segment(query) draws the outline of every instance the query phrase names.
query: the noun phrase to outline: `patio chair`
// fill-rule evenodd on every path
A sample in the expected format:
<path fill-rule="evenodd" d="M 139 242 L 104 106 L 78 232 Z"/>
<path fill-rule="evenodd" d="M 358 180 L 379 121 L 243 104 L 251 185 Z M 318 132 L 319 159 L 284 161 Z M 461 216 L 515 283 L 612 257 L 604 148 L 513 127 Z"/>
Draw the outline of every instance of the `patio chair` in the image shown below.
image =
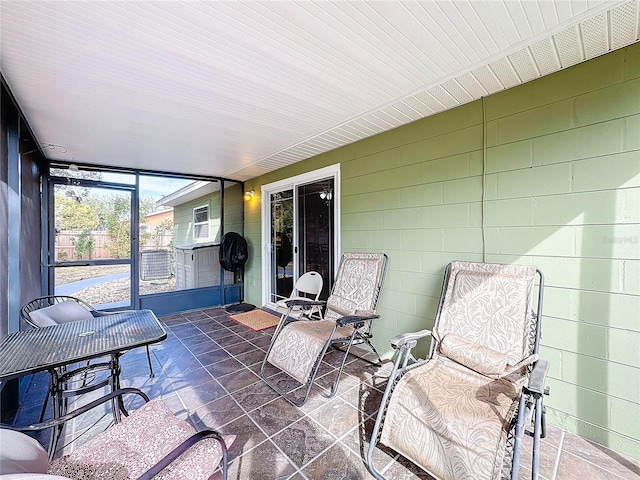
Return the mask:
<path fill-rule="evenodd" d="M 323 280 L 321 275 L 314 271 L 309 271 L 304 274 L 297 280 L 289 297 L 276 302 L 277 310 L 282 313 L 281 322 L 286 316 L 298 318 L 303 314 L 308 317 L 316 317 L 322 320 L 322 304 L 307 305 L 307 301 L 310 300 L 317 302 L 323 286 Z M 301 302 L 292 302 L 292 300 L 297 300 Z"/>
<path fill-rule="evenodd" d="M 373 457 L 378 442 L 401 454 L 434 477 L 443 480 L 517 478 L 521 446 L 526 424 L 533 439 L 532 478 L 537 478 L 539 443 L 545 434 L 543 395 L 549 393 L 544 384 L 549 363 L 538 359 L 538 351 L 544 286 L 542 273 L 533 266 L 508 265 L 462 262 L 452 262 L 446 269 L 433 330 L 398 335 L 390 341 L 397 354 L 375 422 L 367 455 L 367 466 L 376 479 L 386 478 L 375 468 Z M 426 359 L 417 360 L 411 352 L 419 339 L 431 335 L 430 349 Z M 537 302 L 534 298 L 536 275 L 539 279 Z"/>
<path fill-rule="evenodd" d="M 340 366 L 327 399 L 335 395 L 348 356 L 353 345 L 366 344 L 377 357 L 377 363 L 359 356 L 368 363 L 376 365 L 381 362 L 380 356 L 371 342 L 373 322 L 379 316 L 375 313 L 385 273 L 387 257 L 384 253 L 345 253 L 342 257 L 334 285 L 327 301 L 323 319 L 317 319 L 307 316 L 304 312 L 312 307 L 325 304 L 325 302 L 302 299 L 285 300 L 285 304 L 292 310 L 296 307 L 303 308 L 303 314 L 297 317 L 285 314 L 277 326 L 259 372 L 262 379 L 273 389 L 294 405 L 299 407 L 305 404 L 308 399 L 316 374 L 324 356 L 330 347 L 337 349 L 343 354 Z M 297 393 L 284 391 L 266 377 L 264 370 L 267 362 L 284 372 L 302 385 L 303 399 L 296 399 Z"/>
<path fill-rule="evenodd" d="M 34 425 L 21 429 L 4 426 L 0 429 L 0 477 L 5 478 L 38 478 L 90 480 L 105 479 L 140 479 L 205 480 L 221 468 L 223 480 L 227 479 L 227 449 L 224 439 L 214 430 L 197 431 L 185 421 L 179 420 L 159 397 L 151 401 L 141 390 L 125 387 L 79 408 L 59 419 Z M 18 430 L 35 431 L 62 424 L 104 403 L 126 394 L 138 394 L 146 403 L 121 421 L 95 436 L 69 454 L 49 462 L 47 452 L 37 441 Z"/>
<path fill-rule="evenodd" d="M 20 311 L 21 317 L 26 323 L 35 328 L 40 328 L 70 322 L 93 319 L 97 317 L 121 312 L 106 312 L 98 310 L 86 302 L 78 298 L 64 295 L 53 295 L 40 297 L 32 300 L 25 304 Z M 50 385 L 50 394 L 45 399 L 41 412 L 40 421 L 44 418 L 49 398 L 53 392 L 59 392 L 64 398 L 88 392 L 107 385 L 108 377 L 86 386 L 91 375 L 95 376 L 98 372 L 110 370 L 111 366 L 109 361 L 89 363 L 84 366 L 70 370 L 60 369 L 56 378 L 57 385 Z M 149 348 L 147 345 L 147 358 L 151 377 L 154 377 Z M 79 387 L 74 385 L 80 383 Z"/>

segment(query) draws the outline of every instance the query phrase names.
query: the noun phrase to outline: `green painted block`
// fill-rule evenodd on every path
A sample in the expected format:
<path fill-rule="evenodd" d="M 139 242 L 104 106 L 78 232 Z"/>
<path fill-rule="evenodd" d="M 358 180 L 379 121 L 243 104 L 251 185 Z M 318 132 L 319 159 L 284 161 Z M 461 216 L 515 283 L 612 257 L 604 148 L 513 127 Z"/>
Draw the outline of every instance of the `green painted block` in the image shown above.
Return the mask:
<path fill-rule="evenodd" d="M 401 232 L 396 230 L 394 231 L 384 230 L 366 233 L 368 237 L 367 242 L 368 247 L 376 251 L 384 251 L 397 249 L 401 241 Z"/>
<path fill-rule="evenodd" d="M 486 227 L 484 230 L 484 252 L 487 256 L 487 260 L 499 263 L 501 262 L 495 258 L 499 254 L 499 247 L 500 229 L 498 228 Z M 480 233 L 482 237 L 482 229 Z M 481 249 L 478 253 L 482 253 Z"/>
<path fill-rule="evenodd" d="M 551 395 L 545 399 L 545 404 L 554 409 L 559 411 L 564 415 L 568 415 L 572 417 L 577 417 L 588 423 L 593 424 L 610 431 L 609 408 L 608 396 L 599 392 L 570 383 L 558 380 L 551 377 L 547 377 L 547 384 L 550 388 Z"/>
<path fill-rule="evenodd" d="M 439 183 L 429 183 L 403 188 L 399 190 L 400 198 L 400 208 L 407 208 L 432 205 L 437 205 L 443 203 L 442 183 L 438 182 Z"/>
<path fill-rule="evenodd" d="M 531 197 L 564 193 L 570 192 L 572 176 L 571 165 L 567 163 L 563 163 L 520 170 L 499 173 L 497 180 L 497 190 L 498 198 L 512 198 Z"/>
<path fill-rule="evenodd" d="M 498 198 L 498 184 L 499 174 L 489 174 L 485 176 L 484 194 L 485 200 L 494 200 Z"/>
<path fill-rule="evenodd" d="M 573 228 L 569 227 L 501 227 L 498 240 L 499 244 L 499 252 L 503 254 L 520 255 L 524 254 L 528 255 L 545 256 L 572 256 L 574 253 L 574 235 Z"/>
<path fill-rule="evenodd" d="M 356 213 L 346 213 L 342 215 L 341 223 L 343 231 L 354 230 L 379 230 L 383 228 L 382 216 L 375 212 L 360 212 Z"/>
<path fill-rule="evenodd" d="M 406 229 L 401 232 L 401 245 L 403 250 L 408 251 L 414 256 L 417 252 L 442 252 L 444 243 L 443 240 L 443 234 L 441 229 Z M 416 263 L 418 262 L 414 259 Z"/>
<path fill-rule="evenodd" d="M 418 130 L 423 139 L 442 135 L 475 125 L 482 125 L 482 115 L 481 104 L 480 100 L 468 103 L 452 109 L 447 110 L 438 114 L 410 124 L 412 130 Z M 420 136 L 416 133 L 412 138 Z"/>
<path fill-rule="evenodd" d="M 417 271 L 406 271 L 402 273 L 402 292 L 411 293 L 418 295 L 425 295 L 428 291 L 429 282 L 432 280 L 432 276 L 428 274 L 419 273 L 419 267 Z"/>
<path fill-rule="evenodd" d="M 393 259 L 393 268 L 389 266 L 385 275 L 384 290 L 386 295 L 390 294 L 390 292 L 400 291 L 401 289 L 402 271 L 396 268 L 398 255 L 403 252 L 393 251 L 395 252 L 385 252 L 389 256 L 389 260 Z"/>
<path fill-rule="evenodd" d="M 640 369 L 581 355 L 575 355 L 563 352 L 563 361 L 562 380 L 578 385 L 582 388 L 591 390 L 630 401 L 640 402 Z"/>
<path fill-rule="evenodd" d="M 486 173 L 490 173 L 501 172 L 532 167 L 532 139 L 527 139 L 521 141 L 500 145 L 496 145 L 487 149 Z"/>
<path fill-rule="evenodd" d="M 640 78 L 630 80 L 601 89 L 581 96 L 575 99 L 575 109 L 576 125 L 589 125 L 640 113 Z"/>
<path fill-rule="evenodd" d="M 389 169 L 389 160 L 390 154 L 387 150 L 382 152 L 377 152 L 369 155 L 365 155 L 351 161 L 342 163 L 341 166 L 341 176 L 343 180 L 348 180 Z"/>
<path fill-rule="evenodd" d="M 640 425 L 640 416 L 638 412 L 640 409 L 640 405 L 638 401 L 628 401 L 618 398 L 612 397 L 610 401 L 610 425 L 612 430 L 620 434 L 625 435 L 631 438 L 639 439 Z M 640 390 L 635 392 L 637 396 L 636 398 L 640 398 Z"/>
<path fill-rule="evenodd" d="M 433 276 L 437 285 L 439 285 L 442 281 L 445 268 L 453 259 L 449 252 L 426 252 L 424 251 L 420 253 L 421 272 L 428 273 Z M 470 260 L 467 258 L 458 257 L 454 260 Z"/>
<path fill-rule="evenodd" d="M 630 189 L 626 190 L 606 190 L 533 198 L 533 225 L 582 225 L 628 223 L 636 221 L 636 216 L 640 217 L 640 189 Z"/>
<path fill-rule="evenodd" d="M 640 151 L 633 151 L 619 154 L 577 161 L 573 165 L 573 173 L 572 188 L 574 192 L 624 188 L 640 186 Z"/>
<path fill-rule="evenodd" d="M 469 160 L 469 176 L 479 176 L 483 175 L 484 169 L 484 150 L 477 150 L 466 154 Z"/>
<path fill-rule="evenodd" d="M 385 211 L 381 210 L 377 213 L 383 219 L 383 229 L 388 230 L 400 230 L 417 228 L 422 226 L 425 222 L 425 218 L 424 207 L 419 207 L 417 208 L 410 208 L 387 210 Z"/>
<path fill-rule="evenodd" d="M 621 224 L 619 225 L 586 225 L 575 228 L 576 254 L 581 257 L 632 259 L 640 257 L 640 225 L 636 224 Z"/>
<path fill-rule="evenodd" d="M 545 274 L 547 285 L 565 288 L 607 293 L 624 293 L 622 280 L 624 261 L 619 260 L 550 256 L 540 256 L 536 258 L 535 263 Z"/>
<path fill-rule="evenodd" d="M 404 292 L 396 292 L 394 295 L 387 298 L 384 307 L 398 312 L 407 314 L 412 315 L 417 315 L 416 308 L 416 295 Z"/>
<path fill-rule="evenodd" d="M 640 260 L 637 256 L 622 263 L 622 271 L 623 277 L 621 281 L 622 285 L 622 292 L 631 295 L 640 296 Z"/>
<path fill-rule="evenodd" d="M 625 129 L 624 144 L 623 148 L 625 151 L 638 150 L 640 149 L 640 115 L 634 115 L 636 116 L 631 116 L 624 119 L 625 125 Z"/>
<path fill-rule="evenodd" d="M 503 91 L 498 95 L 491 95 L 485 99 L 486 105 L 486 119 L 489 121 L 511 116 L 534 107 L 534 84 L 537 82 L 529 82 Z"/>
<path fill-rule="evenodd" d="M 402 273 L 407 272 L 420 272 L 420 263 L 419 258 L 416 260 L 416 252 L 405 249 L 403 244 L 402 250 L 394 251 L 392 255 L 394 255 L 389 257 L 390 270 L 391 268 L 391 263 L 394 272 L 399 274 L 400 276 L 399 280 L 403 278 Z M 398 290 L 403 290 L 404 281 L 398 285 Z M 391 255 L 388 252 L 387 255 Z"/>
<path fill-rule="evenodd" d="M 341 235 L 342 245 L 342 251 L 356 251 L 360 249 L 369 248 L 368 242 L 369 236 L 369 232 L 365 231 L 343 231 Z"/>
<path fill-rule="evenodd" d="M 624 55 L 623 66 L 623 72 L 625 80 L 636 78 L 640 78 L 640 44 L 636 43 L 636 44 L 630 46 L 622 49 L 622 54 Z"/>
<path fill-rule="evenodd" d="M 639 368 L 640 364 L 640 332 L 623 330 L 610 328 L 608 331 L 609 347 L 609 360 L 621 364 L 631 367 Z M 638 307 L 640 307 L 640 298 L 638 298 Z M 640 401 L 640 391 L 637 399 Z"/>
<path fill-rule="evenodd" d="M 421 179 L 426 183 L 467 177 L 469 174 L 469 164 L 472 154 L 466 153 L 465 154 L 455 155 L 439 158 L 422 163 Z"/>
<path fill-rule="evenodd" d="M 482 125 L 477 125 L 465 128 L 442 136 L 443 148 L 443 155 L 448 156 L 479 150 L 482 149 L 483 141 L 483 130 Z"/>
<path fill-rule="evenodd" d="M 581 322 L 565 320 L 557 318 L 549 322 L 545 322 L 544 328 L 545 330 L 545 345 L 563 351 L 565 355 L 572 354 L 572 358 L 579 356 L 587 356 L 599 359 L 607 359 L 609 352 L 608 329 L 598 325 L 593 325 Z M 565 373 L 563 370 L 563 379 L 567 380 Z M 570 357 L 565 356 L 565 361 Z M 573 365 L 570 361 L 567 365 Z"/>
<path fill-rule="evenodd" d="M 570 129 L 574 126 L 573 109 L 573 100 L 566 100 L 555 103 L 539 107 L 506 117 L 495 121 L 496 125 L 496 135 L 490 142 L 488 137 L 488 146 L 491 146 L 524 140 L 554 133 L 558 131 Z"/>
<path fill-rule="evenodd" d="M 416 226 L 431 228 L 461 227 L 469 225 L 469 209 L 467 204 L 451 204 L 449 205 L 433 206 L 423 207 L 419 216 L 414 221 Z"/>
<path fill-rule="evenodd" d="M 418 185 L 421 181 L 421 164 L 412 165 L 393 168 L 371 174 L 367 176 L 368 184 L 376 189 L 396 189 L 408 186 Z M 393 165 L 394 160 L 390 157 L 388 167 Z"/>
<path fill-rule="evenodd" d="M 427 162 L 435 159 L 440 158 L 444 155 L 443 150 L 443 144 L 441 135 L 436 137 L 425 139 L 405 146 L 397 152 L 392 153 L 397 154 L 402 158 L 404 164 L 414 164 Z"/>
<path fill-rule="evenodd" d="M 534 104 L 545 104 L 576 96 L 624 81 L 625 48 L 602 56 L 590 61 L 581 63 L 550 75 L 545 76 L 532 82 L 534 99 Z"/>
<path fill-rule="evenodd" d="M 485 225 L 489 227 L 516 226 L 529 226 L 533 224 L 533 207 L 535 199 L 531 198 L 522 198 L 520 199 L 494 200 L 485 202 Z"/>
<path fill-rule="evenodd" d="M 570 297 L 569 301 L 570 313 L 563 318 L 578 320 L 611 328 L 611 332 L 616 329 L 633 334 L 640 332 L 640 324 L 637 319 L 640 308 L 640 296 L 617 294 L 606 292 L 597 292 L 586 290 L 566 290 Z M 556 302 L 550 303 L 556 308 Z M 544 303 L 549 306 L 549 301 Z"/>
<path fill-rule="evenodd" d="M 403 333 L 408 332 L 414 332 L 426 329 L 433 325 L 433 321 L 429 321 L 425 319 L 425 317 L 419 315 L 415 316 L 403 314 L 398 320 L 398 325 L 399 331 Z"/>
<path fill-rule="evenodd" d="M 443 182 L 443 199 L 445 204 L 452 203 L 477 202 L 482 199 L 482 177 L 467 177 L 467 178 L 456 180 L 452 180 Z"/>
<path fill-rule="evenodd" d="M 421 294 L 416 295 L 416 305 L 418 314 L 422 317 L 422 324 L 427 323 L 431 327 L 434 322 L 438 304 L 439 284 L 437 288 L 433 288 L 426 287 L 426 291 Z M 425 326 L 420 328 L 426 328 Z"/>
<path fill-rule="evenodd" d="M 548 165 L 568 161 L 585 159 L 610 155 L 621 152 L 623 147 L 624 122 L 621 118 L 597 124 L 568 130 L 543 136 L 533 140 L 533 165 Z M 596 158 L 596 161 L 609 163 L 606 158 Z"/>
<path fill-rule="evenodd" d="M 444 244 L 444 251 L 452 253 L 452 260 L 457 258 L 460 253 L 475 252 L 482 252 L 482 232 L 480 228 L 447 228 L 443 230 Z"/>
<path fill-rule="evenodd" d="M 356 195 L 344 195 L 342 199 L 342 211 L 345 213 L 355 213 L 388 210 L 398 208 L 400 203 L 400 193 L 396 190 L 382 190 Z"/>
<path fill-rule="evenodd" d="M 577 320 L 577 315 L 572 307 L 572 290 L 545 285 L 543 311 L 543 315 L 550 317 L 550 321 L 554 322 L 556 318 L 566 320 Z"/>

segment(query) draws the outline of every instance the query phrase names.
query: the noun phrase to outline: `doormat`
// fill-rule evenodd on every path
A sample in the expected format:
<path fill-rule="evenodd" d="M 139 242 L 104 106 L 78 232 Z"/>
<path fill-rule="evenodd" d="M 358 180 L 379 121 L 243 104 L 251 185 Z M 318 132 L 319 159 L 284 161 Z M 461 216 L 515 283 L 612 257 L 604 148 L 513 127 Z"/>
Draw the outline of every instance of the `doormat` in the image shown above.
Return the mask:
<path fill-rule="evenodd" d="M 274 327 L 278 324 L 280 318 L 277 316 L 260 309 L 256 309 L 248 312 L 238 314 L 228 317 L 254 331 L 259 331 Z"/>

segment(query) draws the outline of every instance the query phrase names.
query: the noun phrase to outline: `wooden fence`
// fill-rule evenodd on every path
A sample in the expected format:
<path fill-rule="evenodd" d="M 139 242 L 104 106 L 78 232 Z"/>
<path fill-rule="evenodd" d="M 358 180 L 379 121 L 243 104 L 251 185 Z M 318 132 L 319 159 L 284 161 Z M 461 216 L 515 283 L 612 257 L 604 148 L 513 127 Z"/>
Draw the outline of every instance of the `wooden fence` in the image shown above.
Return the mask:
<path fill-rule="evenodd" d="M 90 231 L 90 237 L 93 241 L 93 247 L 90 255 L 84 254 L 80 259 L 77 254 L 77 250 L 76 246 L 83 232 L 79 231 L 62 231 L 56 234 L 55 243 L 55 257 L 56 261 L 88 260 L 109 259 L 114 258 L 108 247 L 110 240 L 109 233 L 102 231 Z M 160 248 L 170 248 L 173 237 L 173 234 L 167 234 L 159 235 L 155 238 L 147 239 L 140 246 L 141 251 Z"/>

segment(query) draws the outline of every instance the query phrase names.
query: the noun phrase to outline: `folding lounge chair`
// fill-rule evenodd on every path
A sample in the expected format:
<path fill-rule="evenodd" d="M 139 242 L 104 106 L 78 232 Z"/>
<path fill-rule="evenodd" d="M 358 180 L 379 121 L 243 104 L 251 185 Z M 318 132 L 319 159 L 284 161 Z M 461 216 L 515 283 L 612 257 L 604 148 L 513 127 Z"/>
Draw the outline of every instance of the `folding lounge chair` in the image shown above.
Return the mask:
<path fill-rule="evenodd" d="M 222 437 L 212 429 L 198 432 L 187 422 L 177 419 L 160 398 L 151 400 L 139 389 L 125 388 L 111 393 L 77 409 L 61 418 L 20 429 L 0 427 L 0 477 L 5 478 L 72 479 L 83 480 L 116 479 L 122 480 L 137 479 L 206 480 L 220 468 L 223 479 L 227 480 L 227 448 Z M 20 431 L 36 431 L 66 422 L 104 403 L 124 394 L 137 394 L 147 402 L 119 423 L 102 432 L 75 449 L 72 453 L 48 462 L 47 453 L 38 442 Z"/>
<path fill-rule="evenodd" d="M 366 344 L 376 354 L 380 363 L 380 357 L 371 343 L 373 320 L 378 317 L 375 313 L 386 268 L 387 255 L 380 253 L 345 253 L 342 257 L 334 285 L 327 301 L 323 319 L 317 320 L 303 315 L 298 318 L 285 314 L 278 325 L 260 369 L 260 376 L 267 384 L 295 406 L 302 406 L 307 401 L 317 372 L 323 358 L 329 347 L 334 347 L 344 353 L 343 358 L 328 398 L 335 395 L 347 358 L 353 345 L 358 344 Z M 281 370 L 302 384 L 303 399 L 298 398 L 300 393 L 285 392 L 267 378 L 263 372 L 267 362 Z M 285 301 L 290 311 L 297 307 L 308 308 L 324 303 L 298 299 Z M 363 358 L 368 363 L 375 363 Z M 337 348 L 346 345 L 345 349 Z"/>
<path fill-rule="evenodd" d="M 533 438 L 532 478 L 537 478 L 539 441 L 545 434 L 543 395 L 549 393 L 544 384 L 549 362 L 537 359 L 544 285 L 542 273 L 533 266 L 505 265 L 462 262 L 452 262 L 446 270 L 433 330 L 398 335 L 390 341 L 397 354 L 374 426 L 367 456 L 368 469 L 378 479 L 386 478 L 374 466 L 373 454 L 378 442 L 398 452 L 436 478 L 443 480 L 483 480 L 503 478 L 517 479 L 521 443 L 526 424 Z M 431 334 L 431 346 L 426 360 L 416 360 L 411 351 L 419 339 Z M 534 301 L 535 277 L 539 276 L 538 298 Z"/>

